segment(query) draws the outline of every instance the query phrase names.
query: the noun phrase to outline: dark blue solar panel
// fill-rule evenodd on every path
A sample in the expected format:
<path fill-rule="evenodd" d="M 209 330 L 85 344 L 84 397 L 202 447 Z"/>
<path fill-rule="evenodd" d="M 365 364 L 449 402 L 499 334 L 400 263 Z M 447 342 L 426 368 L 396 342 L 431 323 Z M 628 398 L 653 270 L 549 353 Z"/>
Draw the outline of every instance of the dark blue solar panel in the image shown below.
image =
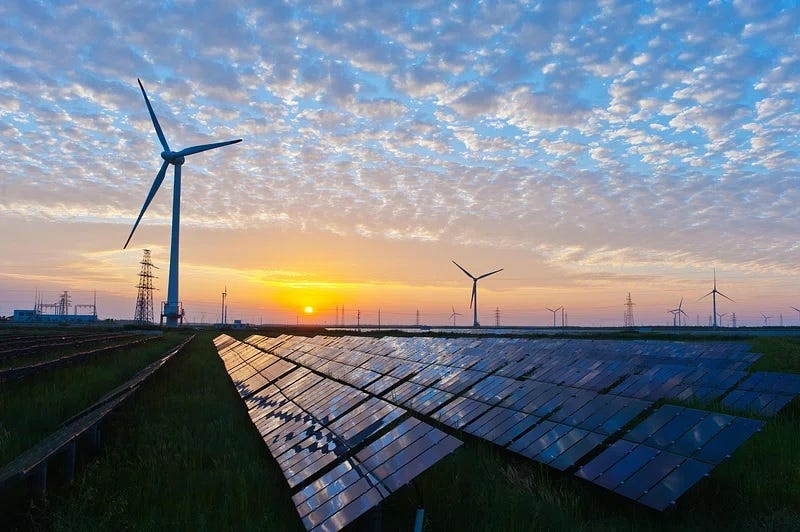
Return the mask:
<path fill-rule="evenodd" d="M 547 464 L 557 469 L 563 471 L 572 466 L 587 454 L 595 449 L 602 444 L 606 437 L 603 435 L 591 432 L 586 432 L 582 438 L 571 447 Z"/>
<path fill-rule="evenodd" d="M 724 427 L 704 444 L 694 455 L 693 458 L 714 464 L 720 463 L 723 459 L 727 458 L 730 454 L 763 426 L 763 422 L 756 420 L 741 418 L 734 418 L 729 424 Z"/>
<path fill-rule="evenodd" d="M 537 461 L 539 454 L 573 428 L 566 425 L 553 423 L 545 420 L 535 427 L 521 438 L 507 448 Z"/>
<path fill-rule="evenodd" d="M 623 440 L 617 440 L 590 461 L 579 468 L 575 475 L 586 480 L 593 481 L 613 465 L 633 450 L 637 444 Z"/>
<path fill-rule="evenodd" d="M 685 457 L 666 452 L 660 452 L 651 459 L 632 475 L 622 484 L 617 486 L 615 492 L 632 499 L 636 500 L 644 494 L 652 487 L 662 480 L 685 460 Z"/>
<path fill-rule="evenodd" d="M 732 416 L 715 413 L 711 413 L 688 431 L 671 446 L 669 450 L 674 453 L 689 457 L 704 446 L 707 442 L 734 419 Z"/>
<path fill-rule="evenodd" d="M 628 440 L 639 443 L 643 442 L 683 412 L 685 408 L 672 405 L 664 405 L 646 418 L 629 432 L 625 437 Z"/>
<path fill-rule="evenodd" d="M 653 405 L 651 402 L 632 398 L 624 398 L 620 408 L 610 417 L 592 430 L 605 435 L 612 435 L 622 428 L 648 408 Z"/>
<path fill-rule="evenodd" d="M 566 432 L 560 437 L 544 449 L 534 458 L 538 461 L 548 464 L 557 458 L 568 450 L 587 435 L 588 431 L 576 428 L 572 428 Z"/>
<path fill-rule="evenodd" d="M 710 464 L 688 459 L 652 487 L 637 500 L 639 502 L 660 511 L 665 509 L 672 504 L 684 493 L 707 474 L 714 467 Z"/>
<path fill-rule="evenodd" d="M 599 476 L 593 480 L 593 482 L 608 489 L 613 490 L 654 457 L 658 454 L 658 450 L 642 445 L 637 445 L 628 453 Z"/>
<path fill-rule="evenodd" d="M 670 449 L 680 437 L 693 427 L 697 425 L 707 414 L 707 412 L 693 409 L 684 409 L 642 442 L 645 444 L 661 449 Z M 626 438 L 631 439 L 629 434 Z"/>

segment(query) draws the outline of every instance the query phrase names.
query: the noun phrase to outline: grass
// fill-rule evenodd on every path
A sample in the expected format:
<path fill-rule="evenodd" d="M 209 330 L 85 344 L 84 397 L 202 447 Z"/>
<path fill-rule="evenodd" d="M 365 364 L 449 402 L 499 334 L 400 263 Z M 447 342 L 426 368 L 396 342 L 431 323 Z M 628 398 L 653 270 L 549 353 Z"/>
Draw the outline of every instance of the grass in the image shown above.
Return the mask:
<path fill-rule="evenodd" d="M 3 382 L 0 391 L 0 464 L 5 464 L 52 432 L 66 419 L 87 407 L 116 385 L 121 383 L 183 339 L 185 335 L 181 333 L 170 333 L 138 346 L 114 350 L 87 361 L 38 374 L 16 381 Z"/>
<path fill-rule="evenodd" d="M 73 488 L 51 495 L 31 512 L 33 528 L 55 530 L 177 529 L 210 530 L 301 530 L 285 481 L 263 442 L 253 429 L 240 398 L 233 388 L 210 340 L 215 334 L 203 333 L 147 383 L 131 404 L 122 410 L 104 436 L 104 450 L 98 459 L 90 463 Z"/>
<path fill-rule="evenodd" d="M 301 530 L 301 526 L 282 475 L 248 418 L 241 400 L 231 384 L 210 340 L 218 333 L 205 332 L 152 378 L 104 431 L 104 451 L 87 463 L 74 485 L 52 490 L 46 499 L 34 503 L 22 525 L 27 528 L 54 530 L 182 529 Z M 418 477 L 415 488 L 406 486 L 387 499 L 380 510 L 384 530 L 410 530 L 420 498 L 425 506 L 425 530 L 800 530 L 800 403 L 796 402 L 766 423 L 765 429 L 738 449 L 733 459 L 724 463 L 682 497 L 676 508 L 664 513 L 654 512 L 621 497 L 461 433 L 465 445 Z M 773 337 L 753 340 L 754 349 L 764 353 L 757 369 L 772 371 L 800 371 L 800 340 Z M 369 517 L 356 524 L 356 528 L 369 526 Z"/>

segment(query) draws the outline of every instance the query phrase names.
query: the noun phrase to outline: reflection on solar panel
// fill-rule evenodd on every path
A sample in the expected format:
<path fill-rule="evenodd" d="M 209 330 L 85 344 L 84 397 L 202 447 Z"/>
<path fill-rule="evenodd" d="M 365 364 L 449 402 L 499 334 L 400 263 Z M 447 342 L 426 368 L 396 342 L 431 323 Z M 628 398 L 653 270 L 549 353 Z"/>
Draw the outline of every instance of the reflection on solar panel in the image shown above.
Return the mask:
<path fill-rule="evenodd" d="M 403 338 L 252 336 L 240 343 L 223 335 L 214 340 L 221 358 L 256 425 L 296 491 L 296 507 L 307 529 L 345 525 L 457 447 L 459 441 L 412 415 L 429 418 L 449 428 L 482 438 L 536 461 L 567 472 L 658 510 L 664 510 L 759 429 L 762 421 L 667 404 L 654 408 L 654 403 L 663 399 L 690 400 L 699 403 L 721 398 L 723 407 L 767 415 L 775 413 L 800 393 L 800 377 L 759 372 L 748 376 L 747 369 L 757 358 L 744 344 L 489 338 Z"/>
<path fill-rule="evenodd" d="M 271 354 L 254 355 L 248 345 L 220 335 L 215 341 L 219 354 L 247 407 L 251 419 L 278 464 L 294 494 L 293 499 L 302 522 L 308 530 L 338 530 L 359 517 L 461 445 L 460 440 L 408 415 L 407 411 L 380 398 Z M 282 351 L 298 362 L 311 353 L 299 342 L 293 342 Z M 279 347 L 281 343 L 250 336 L 251 345 Z M 331 366 L 341 377 L 353 373 L 339 371 L 340 366 Z M 276 358 L 267 364 L 261 363 L 263 356 Z M 260 372 L 250 361 L 259 361 Z"/>

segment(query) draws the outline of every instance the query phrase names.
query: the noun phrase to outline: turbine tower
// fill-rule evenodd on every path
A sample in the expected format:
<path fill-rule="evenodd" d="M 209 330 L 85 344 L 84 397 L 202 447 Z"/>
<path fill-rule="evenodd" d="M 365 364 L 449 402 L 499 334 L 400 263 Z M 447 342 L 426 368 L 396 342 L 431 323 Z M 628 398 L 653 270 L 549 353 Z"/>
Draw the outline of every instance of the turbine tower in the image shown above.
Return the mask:
<path fill-rule="evenodd" d="M 474 314 L 474 320 L 473 327 L 481 327 L 478 321 L 477 306 L 477 282 L 479 280 L 504 270 L 500 269 L 475 277 L 465 269 L 453 260 L 451 261 L 468 276 L 473 280 L 473 284 L 472 293 L 470 301 L 470 308 L 473 308 Z"/>
<path fill-rule="evenodd" d="M 172 151 L 169 146 L 151 105 L 141 81 L 137 79 L 157 135 L 163 150 L 160 155 L 164 162 L 157 174 L 137 219 L 123 249 L 127 247 L 142 217 L 164 179 L 169 165 L 174 165 L 174 176 L 170 257 L 167 300 L 161 317 L 166 317 L 168 327 L 178 326 L 178 321 L 183 321 L 183 312 L 179 298 L 179 243 L 181 168 L 187 156 L 236 143 L 241 142 L 241 139 L 189 147 L 176 152 Z"/>
<path fill-rule="evenodd" d="M 716 278 L 715 269 L 714 267 L 713 287 L 712 291 L 711 291 L 702 297 L 697 301 L 699 301 L 703 299 L 709 295 L 712 295 L 712 302 L 713 310 L 712 308 L 713 322 L 713 328 L 717 328 L 717 323 L 716 300 L 716 295 L 718 294 L 732 302 L 736 302 L 730 298 L 717 290 L 716 285 Z"/>

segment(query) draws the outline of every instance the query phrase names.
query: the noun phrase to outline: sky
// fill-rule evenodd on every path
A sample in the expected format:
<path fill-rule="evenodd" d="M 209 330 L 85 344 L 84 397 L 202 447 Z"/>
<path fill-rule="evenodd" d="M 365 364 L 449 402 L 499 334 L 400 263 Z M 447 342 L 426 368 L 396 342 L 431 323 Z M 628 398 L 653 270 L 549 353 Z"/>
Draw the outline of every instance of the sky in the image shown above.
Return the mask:
<path fill-rule="evenodd" d="M 172 149 L 239 138 L 244 142 L 189 157 L 182 171 L 180 294 L 188 321 L 211 323 L 220 320 L 221 293 L 227 289 L 228 318 L 254 323 L 335 323 L 342 308 L 347 322 L 375 323 L 380 309 L 382 323 L 447 323 L 470 324 L 471 281 L 450 260 L 476 275 L 504 268 L 478 283 L 479 321 L 488 325 L 552 325 L 551 308 L 564 306 L 569 325 L 621 326 L 629 292 L 636 324 L 669 325 L 681 298 L 691 324 L 708 322 L 714 268 L 719 291 L 735 301 L 718 298 L 718 312 L 744 325 L 800 323 L 798 274 L 800 29 L 800 9 L 791 1 L 578 2 L 274 2 L 52 2 L 9 0 L 0 5 L 0 313 L 32 307 L 37 293 L 48 303 L 69 289 L 73 303 L 90 304 L 96 292 L 99 317 L 133 318 L 142 249 L 153 250 L 157 308 L 166 297 L 172 194 L 171 170 L 126 250 L 122 249 L 161 163 L 161 149 L 136 80 L 140 77 Z"/>

